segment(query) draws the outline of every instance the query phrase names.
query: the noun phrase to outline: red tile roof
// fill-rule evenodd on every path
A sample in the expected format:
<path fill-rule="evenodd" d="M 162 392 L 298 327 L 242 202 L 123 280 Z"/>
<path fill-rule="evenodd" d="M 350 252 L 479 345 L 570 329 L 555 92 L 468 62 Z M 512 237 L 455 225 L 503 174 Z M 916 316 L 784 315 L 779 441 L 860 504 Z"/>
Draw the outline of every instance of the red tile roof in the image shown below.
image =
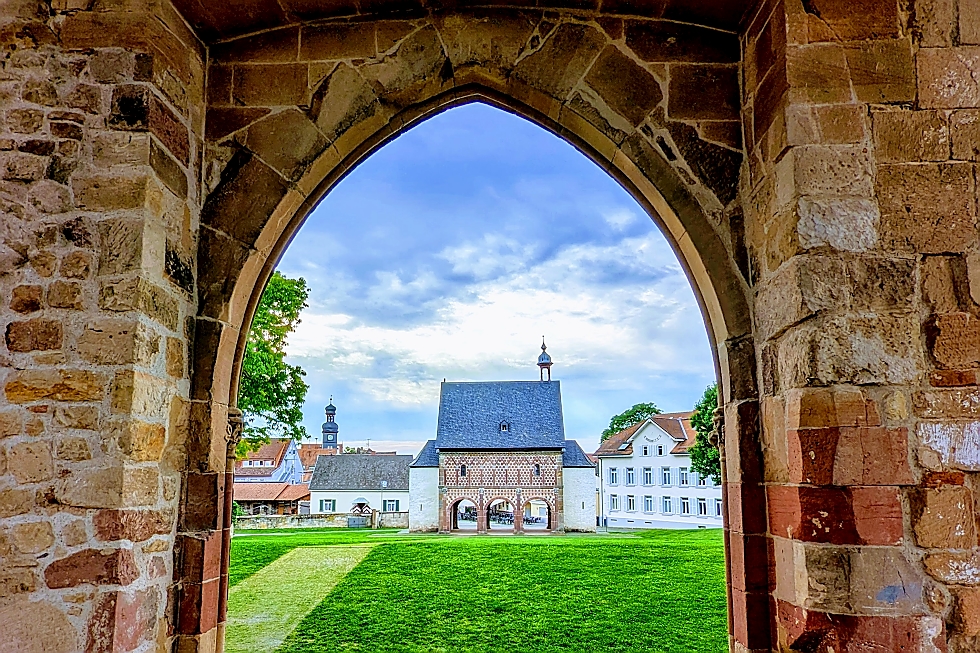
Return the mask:
<path fill-rule="evenodd" d="M 247 483 L 234 483 L 233 495 L 234 501 L 295 501 L 309 498 L 310 492 L 307 485 L 301 484 L 247 482 Z"/>
<path fill-rule="evenodd" d="M 305 470 L 311 470 L 315 466 L 318 455 L 336 455 L 339 449 L 333 448 L 322 448 L 305 445 L 299 448 L 299 459 Z"/>
<path fill-rule="evenodd" d="M 246 457 L 247 460 L 273 460 L 272 466 L 252 467 L 246 467 L 242 464 L 244 459 L 235 461 L 235 474 L 238 476 L 268 476 L 281 465 L 290 441 L 287 439 L 273 439 L 267 444 L 263 445 L 257 450 L 249 452 Z"/>
<path fill-rule="evenodd" d="M 686 454 L 689 448 L 695 444 L 696 432 L 690 421 L 693 411 L 666 413 L 653 416 L 649 420 L 669 434 L 676 443 L 669 453 L 676 454 Z M 632 455 L 633 451 L 631 439 L 639 428 L 646 422 L 644 421 L 629 427 L 611 436 L 601 443 L 594 455 L 599 456 Z"/>

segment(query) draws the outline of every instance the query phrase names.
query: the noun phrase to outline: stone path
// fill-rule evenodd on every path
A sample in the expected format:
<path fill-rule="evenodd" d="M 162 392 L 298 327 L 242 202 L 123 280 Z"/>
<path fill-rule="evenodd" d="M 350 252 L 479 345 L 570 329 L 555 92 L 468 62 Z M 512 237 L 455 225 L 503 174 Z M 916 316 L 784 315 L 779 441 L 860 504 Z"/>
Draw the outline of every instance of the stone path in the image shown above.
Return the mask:
<path fill-rule="evenodd" d="M 321 547 L 299 547 L 289 552 L 232 588 L 229 593 L 225 651 L 229 653 L 253 653 L 274 651 L 307 614 L 318 605 L 340 580 L 367 556 L 375 544 L 358 544 Z"/>

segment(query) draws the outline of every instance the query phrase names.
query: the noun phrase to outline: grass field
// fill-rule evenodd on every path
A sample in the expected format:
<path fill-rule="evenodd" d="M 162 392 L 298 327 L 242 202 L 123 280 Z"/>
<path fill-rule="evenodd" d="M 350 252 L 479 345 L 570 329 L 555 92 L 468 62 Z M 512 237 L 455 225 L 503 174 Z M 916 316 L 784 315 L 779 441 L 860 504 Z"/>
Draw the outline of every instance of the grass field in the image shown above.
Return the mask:
<path fill-rule="evenodd" d="M 279 653 L 321 653 L 333 651 L 399 652 L 500 651 L 608 651 L 719 652 L 727 650 L 723 555 L 721 531 L 649 531 L 637 536 L 487 537 L 398 536 L 392 533 L 334 530 L 237 537 L 233 541 L 228 639 L 230 652 L 267 650 Z"/>

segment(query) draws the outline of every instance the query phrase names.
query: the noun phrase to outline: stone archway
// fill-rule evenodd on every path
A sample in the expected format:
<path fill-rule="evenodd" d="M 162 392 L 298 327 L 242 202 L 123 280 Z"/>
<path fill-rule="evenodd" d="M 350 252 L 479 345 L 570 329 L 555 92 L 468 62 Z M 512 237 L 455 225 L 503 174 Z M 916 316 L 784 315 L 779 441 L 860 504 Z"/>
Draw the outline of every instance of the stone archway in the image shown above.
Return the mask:
<path fill-rule="evenodd" d="M 858 8 L 831 0 L 595 1 L 496 3 L 470 9 L 444 2 L 254 0 L 238 5 L 171 0 L 39 3 L 15 0 L 0 13 L 3 77 L 0 81 L 0 316 L 3 320 L 0 426 L 0 555 L 4 556 L 0 618 L 21 650 L 221 650 L 227 447 L 241 332 L 276 258 L 316 200 L 370 152 L 415 122 L 451 105 L 478 99 L 513 111 L 566 138 L 620 181 L 664 228 L 702 303 L 723 389 L 727 564 L 733 651 L 826 648 L 973 650 L 980 631 L 975 616 L 979 552 L 977 520 L 977 319 L 980 309 L 975 127 L 980 95 L 974 12 L 965 0 L 868 0 Z"/>

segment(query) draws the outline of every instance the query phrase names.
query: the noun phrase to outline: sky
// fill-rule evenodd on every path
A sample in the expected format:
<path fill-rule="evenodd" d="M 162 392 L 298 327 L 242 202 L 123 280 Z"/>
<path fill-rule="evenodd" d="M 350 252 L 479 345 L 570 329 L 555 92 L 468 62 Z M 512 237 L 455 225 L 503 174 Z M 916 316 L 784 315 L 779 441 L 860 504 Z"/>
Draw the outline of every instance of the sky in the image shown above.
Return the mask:
<path fill-rule="evenodd" d="M 343 445 L 414 454 L 436 433 L 440 381 L 535 380 L 542 335 L 554 360 L 553 379 L 561 381 L 566 436 L 592 452 L 611 417 L 639 402 L 653 402 L 665 412 L 690 410 L 714 375 L 704 323 L 688 280 L 659 229 L 631 196 L 600 168 L 558 137 L 519 117 L 482 104 L 471 104 L 444 112 L 406 132 L 371 155 L 322 199 L 284 254 L 277 269 L 288 277 L 304 277 L 310 286 L 309 304 L 287 346 L 288 362 L 302 366 L 310 387 L 303 413 L 307 433 L 319 440 L 324 407 L 332 395 Z"/>

